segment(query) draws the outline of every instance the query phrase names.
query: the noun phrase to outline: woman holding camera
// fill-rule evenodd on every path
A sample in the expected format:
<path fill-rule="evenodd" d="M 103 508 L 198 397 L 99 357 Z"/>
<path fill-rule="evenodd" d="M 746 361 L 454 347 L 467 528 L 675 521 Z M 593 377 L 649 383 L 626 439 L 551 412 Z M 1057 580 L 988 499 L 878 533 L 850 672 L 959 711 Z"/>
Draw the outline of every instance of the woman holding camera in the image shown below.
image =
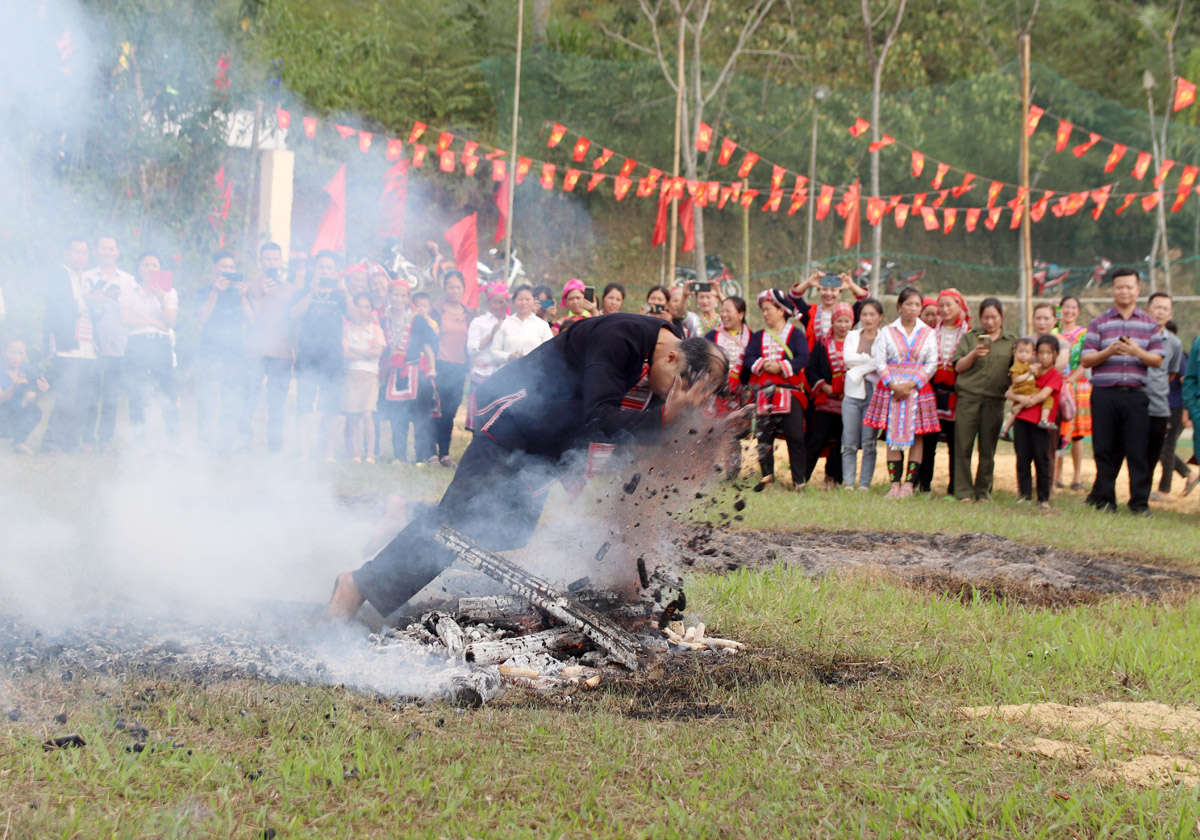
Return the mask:
<path fill-rule="evenodd" d="M 657 285 L 650 288 L 642 312 L 653 317 L 657 317 L 671 323 L 675 321 L 668 305 L 670 293 L 664 286 Z"/>
<path fill-rule="evenodd" d="M 1009 372 L 1016 335 L 1005 332 L 1003 326 L 1003 306 L 997 298 L 986 298 L 979 307 L 980 329 L 968 331 L 961 339 L 954 355 L 956 401 L 954 437 L 954 497 L 960 501 L 989 501 L 993 482 L 995 450 L 1004 418 L 1005 394 L 1009 386 Z M 973 482 L 971 475 L 972 453 L 978 438 L 979 460 Z"/>

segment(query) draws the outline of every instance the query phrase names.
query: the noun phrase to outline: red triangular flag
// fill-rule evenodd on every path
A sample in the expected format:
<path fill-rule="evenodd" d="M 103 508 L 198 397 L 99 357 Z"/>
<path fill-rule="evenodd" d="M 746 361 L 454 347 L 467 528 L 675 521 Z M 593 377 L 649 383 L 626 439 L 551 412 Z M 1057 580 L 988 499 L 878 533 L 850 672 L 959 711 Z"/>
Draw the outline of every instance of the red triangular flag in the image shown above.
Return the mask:
<path fill-rule="evenodd" d="M 593 160 L 592 165 L 593 169 L 600 169 L 610 160 L 613 154 L 612 150 L 606 148 L 602 148 L 602 153 L 597 158 Z"/>
<path fill-rule="evenodd" d="M 627 178 L 630 176 L 637 165 L 637 161 L 630 158 L 626 158 L 621 167 L 618 173 L 618 177 Z"/>
<path fill-rule="evenodd" d="M 1188 81 L 1182 77 L 1176 77 L 1176 92 L 1173 107 L 1173 111 L 1178 111 L 1194 103 L 1196 99 L 1196 85 Z"/>
<path fill-rule="evenodd" d="M 456 266 L 463 277 L 465 285 L 463 304 L 470 310 L 477 308 L 479 302 L 478 269 L 477 213 L 472 213 L 461 220 L 445 232 L 444 237 L 451 247 Z"/>
<path fill-rule="evenodd" d="M 737 172 L 739 178 L 746 178 L 749 174 L 754 166 L 759 160 L 760 156 L 753 152 L 747 152 Z"/>
<path fill-rule="evenodd" d="M 788 216 L 793 215 L 801 209 L 808 197 L 808 190 L 802 188 L 798 191 L 793 193 L 791 198 L 791 202 L 787 211 Z"/>
<path fill-rule="evenodd" d="M 334 127 L 337 132 L 343 139 L 347 139 L 355 134 L 356 130 L 347 126 L 338 124 L 334 124 Z"/>
<path fill-rule="evenodd" d="M 380 203 L 381 215 L 380 236 L 402 238 L 405 230 L 405 213 L 410 162 L 406 160 L 400 160 L 387 170 L 385 177 L 385 184 Z"/>
<path fill-rule="evenodd" d="M 407 141 L 409 145 L 414 145 L 423 134 L 428 126 L 424 123 L 419 121 L 415 121 Z"/>
<path fill-rule="evenodd" d="M 370 148 L 373 137 L 373 133 L 369 132 L 361 131 L 359 133 L 359 143 L 360 151 L 365 154 L 368 153 Z"/>
<path fill-rule="evenodd" d="M 506 238 L 508 230 L 508 184 L 507 180 L 502 180 L 498 186 L 495 192 L 494 198 L 499 214 L 496 231 L 494 235 L 493 242 L 497 243 L 502 241 Z M 493 165 L 497 162 L 493 160 Z"/>
<path fill-rule="evenodd" d="M 965 173 L 961 184 L 953 188 L 951 193 L 954 198 L 959 198 L 973 187 L 972 183 L 975 177 L 975 175 L 971 173 Z"/>
<path fill-rule="evenodd" d="M 554 123 L 547 142 L 547 147 L 552 148 L 556 147 L 565 135 L 566 131 L 566 127 L 558 123 Z"/>
<path fill-rule="evenodd" d="M 908 205 L 903 203 L 897 203 L 894 209 L 893 216 L 897 228 L 903 228 L 908 217 L 910 209 Z"/>
<path fill-rule="evenodd" d="M 735 142 L 728 138 L 723 138 L 720 151 L 718 155 L 718 165 L 724 166 L 728 164 L 737 146 Z"/>
<path fill-rule="evenodd" d="M 932 180 L 931 183 L 932 188 L 936 190 L 940 189 L 943 180 L 950 168 L 948 164 L 940 162 L 937 165 L 935 176 Z"/>
<path fill-rule="evenodd" d="M 1035 105 L 1030 105 L 1026 123 L 1026 131 L 1028 136 L 1032 136 L 1035 131 L 1040 119 L 1044 112 L 1044 109 Z"/>
<path fill-rule="evenodd" d="M 1052 190 L 1046 190 L 1038 200 L 1031 205 L 1030 212 L 1031 221 L 1038 222 L 1042 219 L 1047 209 L 1050 199 L 1056 192 Z"/>
<path fill-rule="evenodd" d="M 1139 180 L 1143 178 L 1152 160 L 1152 155 L 1147 152 L 1139 152 L 1133 169 L 1130 173 Z"/>
<path fill-rule="evenodd" d="M 1115 211 L 1115 215 L 1121 215 L 1133 202 L 1136 198 L 1136 194 L 1128 193 L 1125 197 L 1119 208 Z"/>
<path fill-rule="evenodd" d="M 944 234 L 950 234 L 954 227 L 957 214 L 957 209 L 953 208 L 948 208 L 943 211 L 944 224 L 943 231 Z"/>
<path fill-rule="evenodd" d="M 1087 141 L 1076 146 L 1072 150 L 1072 154 L 1079 159 L 1100 141 L 1100 135 L 1094 132 L 1089 132 Z"/>
<path fill-rule="evenodd" d="M 924 154 L 914 149 L 911 154 L 912 166 L 912 173 L 913 177 L 919 177 L 923 171 L 925 160 Z"/>
<path fill-rule="evenodd" d="M 756 189 L 747 189 L 742 192 L 740 199 L 740 203 L 744 209 L 748 209 L 758 195 L 760 191 Z"/>
<path fill-rule="evenodd" d="M 590 178 L 587 187 L 587 192 L 590 192 L 596 188 L 607 176 L 603 173 L 593 173 Z"/>
<path fill-rule="evenodd" d="M 870 123 L 864 119 L 860 118 L 857 118 L 854 124 L 848 128 L 849 133 L 856 138 L 858 137 L 870 128 Z"/>
<path fill-rule="evenodd" d="M 1060 152 L 1065 149 L 1069 141 L 1070 135 L 1073 129 L 1072 123 L 1060 118 L 1056 136 L 1056 144 L 1055 151 Z"/>
<path fill-rule="evenodd" d="M 506 153 L 500 149 L 493 149 L 493 150 L 485 154 L 484 158 L 489 161 L 493 161 L 500 157 L 504 157 Z"/>
<path fill-rule="evenodd" d="M 1164 160 L 1164 161 L 1153 181 L 1153 184 L 1156 189 L 1160 188 L 1164 182 L 1169 172 L 1175 164 L 1175 161 L 1171 160 Z"/>
<path fill-rule="evenodd" d="M 277 126 L 280 130 L 286 131 L 290 128 L 291 120 L 291 113 L 281 108 L 276 108 Z"/>
<path fill-rule="evenodd" d="M 577 169 L 568 169 L 564 177 L 562 189 L 565 191 L 573 191 L 579 178 L 582 175 L 581 170 Z"/>
<path fill-rule="evenodd" d="M 768 199 L 763 205 L 762 212 L 777 212 L 779 208 L 782 199 L 783 193 L 782 189 L 770 191 Z"/>
<path fill-rule="evenodd" d="M 389 161 L 398 161 L 402 155 L 403 145 L 401 140 L 394 138 L 389 138 L 386 146 L 385 159 Z"/>
<path fill-rule="evenodd" d="M 967 232 L 975 232 L 982 209 L 977 207 L 975 208 L 971 208 L 966 211 L 965 222 L 965 228 Z"/>
<path fill-rule="evenodd" d="M 1106 173 L 1111 173 L 1127 151 L 1127 146 L 1119 143 L 1115 143 L 1106 160 L 1104 171 Z"/>
<path fill-rule="evenodd" d="M 869 144 L 868 149 L 869 153 L 875 153 L 879 151 L 883 148 L 895 142 L 895 138 L 885 133 L 878 141 L 874 141 Z"/>
<path fill-rule="evenodd" d="M 317 126 L 317 122 L 316 118 L 310 117 L 304 117 L 303 120 L 304 132 L 307 138 L 312 139 L 315 135 L 315 131 Z"/>
<path fill-rule="evenodd" d="M 573 147 L 573 162 L 582 162 L 590 146 L 590 140 L 583 137 L 579 137 Z"/>
<path fill-rule="evenodd" d="M 720 193 L 717 205 L 719 209 L 723 209 L 728 200 L 732 196 L 733 190 L 731 186 L 724 186 L 720 188 Z"/>
<path fill-rule="evenodd" d="M 700 151 L 706 152 L 709 150 L 711 141 L 713 135 L 712 128 L 701 120 L 698 127 L 696 142 L 696 148 Z"/>
<path fill-rule="evenodd" d="M 341 164 L 333 177 L 323 188 L 330 197 L 330 201 L 320 223 L 310 253 L 315 254 L 323 250 L 339 252 L 345 251 L 346 193 L 346 164 Z"/>
<path fill-rule="evenodd" d="M 938 219 L 936 211 L 930 207 L 921 207 L 920 210 L 926 231 L 931 231 L 939 229 L 940 225 Z"/>
<path fill-rule="evenodd" d="M 816 206 L 815 215 L 818 220 L 822 220 L 828 215 L 832 202 L 834 189 L 832 185 L 825 184 L 821 186 L 819 195 L 816 202 Z"/>
<path fill-rule="evenodd" d="M 930 206 L 934 208 L 939 208 L 942 206 L 950 191 L 949 189 L 941 189 L 938 194 L 938 196 L 932 201 Z"/>

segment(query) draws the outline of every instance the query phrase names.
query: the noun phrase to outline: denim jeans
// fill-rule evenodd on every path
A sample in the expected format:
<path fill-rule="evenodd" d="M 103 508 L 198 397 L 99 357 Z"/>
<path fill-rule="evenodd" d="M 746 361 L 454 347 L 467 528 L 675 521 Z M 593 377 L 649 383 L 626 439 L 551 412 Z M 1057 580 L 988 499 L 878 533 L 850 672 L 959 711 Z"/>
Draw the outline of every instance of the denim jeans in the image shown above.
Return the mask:
<path fill-rule="evenodd" d="M 842 411 L 842 437 L 841 442 L 843 482 L 844 486 L 854 487 L 858 475 L 858 484 L 862 487 L 869 487 L 875 470 L 878 430 L 864 426 L 862 421 L 873 393 L 873 384 L 868 382 L 866 396 L 862 399 L 848 397 L 843 400 Z M 860 474 L 857 470 L 857 451 L 861 448 L 863 452 Z"/>

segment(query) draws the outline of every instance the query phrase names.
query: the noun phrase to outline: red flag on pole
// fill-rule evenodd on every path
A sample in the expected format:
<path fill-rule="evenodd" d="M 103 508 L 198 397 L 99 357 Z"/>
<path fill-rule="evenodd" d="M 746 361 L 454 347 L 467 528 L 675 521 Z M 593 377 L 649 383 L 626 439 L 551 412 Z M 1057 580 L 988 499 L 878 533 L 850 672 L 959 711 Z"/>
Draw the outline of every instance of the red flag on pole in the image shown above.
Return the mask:
<path fill-rule="evenodd" d="M 508 230 L 508 182 L 505 178 L 500 183 L 495 192 L 494 199 L 499 213 L 497 225 L 493 240 L 494 244 L 500 242 L 506 238 Z"/>
<path fill-rule="evenodd" d="M 320 223 L 310 252 L 315 254 L 323 250 L 339 252 L 345 251 L 346 193 L 346 164 L 341 164 L 332 179 L 323 188 L 330 197 L 330 202 Z"/>
<path fill-rule="evenodd" d="M 384 180 L 385 184 L 380 203 L 381 211 L 381 219 L 380 236 L 403 238 L 405 227 L 405 213 L 410 163 L 408 160 L 400 160 L 387 170 Z"/>
<path fill-rule="evenodd" d="M 723 138 L 720 151 L 718 155 L 718 165 L 724 166 L 728 164 L 737 146 L 735 142 L 728 138 Z"/>
<path fill-rule="evenodd" d="M 1072 154 L 1079 159 L 1100 141 L 1100 135 L 1094 132 L 1089 132 L 1087 141 L 1077 145 L 1072 149 Z"/>
<path fill-rule="evenodd" d="M 1119 143 L 1115 143 L 1106 160 L 1104 171 L 1106 173 L 1111 173 L 1125 154 L 1127 150 L 1127 146 Z"/>
<path fill-rule="evenodd" d="M 821 186 L 819 195 L 816 201 L 815 218 L 822 221 L 828 215 L 832 202 L 834 190 L 832 185 L 825 184 Z"/>
<path fill-rule="evenodd" d="M 451 247 L 457 269 L 462 274 L 465 284 L 463 303 L 469 309 L 476 309 L 479 301 L 478 272 L 477 213 L 472 213 L 462 219 L 444 233 L 444 237 Z"/>
<path fill-rule="evenodd" d="M 858 181 L 849 189 L 846 201 L 847 205 L 846 222 L 842 240 L 843 250 L 848 250 L 861 242 L 860 199 L 860 185 Z"/>
<path fill-rule="evenodd" d="M 1030 105 L 1026 125 L 1026 131 L 1028 136 L 1033 136 L 1041 117 L 1044 113 L 1044 109 L 1035 105 Z"/>
<path fill-rule="evenodd" d="M 667 237 L 669 216 L 670 197 L 668 192 L 662 192 L 659 197 L 655 223 L 653 230 L 650 247 L 655 248 L 662 246 L 666 241 Z"/>
<path fill-rule="evenodd" d="M 1070 135 L 1073 129 L 1073 124 L 1066 120 L 1060 118 L 1056 136 L 1056 144 L 1055 151 L 1060 152 L 1065 149 L 1069 141 Z"/>
<path fill-rule="evenodd" d="M 1173 107 L 1173 111 L 1178 111 L 1192 104 L 1196 101 L 1196 85 L 1181 77 L 1176 77 L 1176 89 Z"/>
<path fill-rule="evenodd" d="M 679 223 L 683 233 L 682 252 L 689 252 L 695 249 L 695 218 L 693 208 L 693 199 L 690 193 L 685 195 L 679 207 Z"/>

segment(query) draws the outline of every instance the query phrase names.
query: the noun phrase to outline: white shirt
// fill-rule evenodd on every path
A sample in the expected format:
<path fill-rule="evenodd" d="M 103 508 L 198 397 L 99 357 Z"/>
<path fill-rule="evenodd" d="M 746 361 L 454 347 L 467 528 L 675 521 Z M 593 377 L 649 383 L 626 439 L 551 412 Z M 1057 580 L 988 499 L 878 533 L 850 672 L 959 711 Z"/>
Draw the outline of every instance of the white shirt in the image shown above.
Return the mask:
<path fill-rule="evenodd" d="M 178 294 L 176 290 L 172 289 L 166 292 L 162 302 L 152 293 L 144 291 L 139 284 L 122 302 L 122 306 L 128 308 L 132 316 L 137 319 L 148 319 L 152 318 L 163 319 L 164 310 L 178 310 Z M 129 335 L 159 335 L 170 336 L 172 331 L 168 329 L 154 326 L 138 326 L 130 329 Z"/>
<path fill-rule="evenodd" d="M 107 275 L 98 267 L 83 273 L 83 278 L 87 283 L 88 293 L 92 294 L 110 284 L 115 285 L 119 291 L 114 298 L 104 293 L 98 301 L 93 300 L 94 314 L 93 318 L 94 340 L 98 354 L 102 356 L 119 357 L 124 356 L 128 330 L 120 319 L 120 305 L 137 286 L 136 281 L 133 276 L 115 267 L 111 275 Z"/>
<path fill-rule="evenodd" d="M 87 304 L 88 285 L 82 274 L 75 272 L 63 266 L 70 279 L 73 294 L 79 313 L 77 320 L 76 335 L 78 346 L 71 350 L 55 351 L 56 356 L 66 358 L 73 358 L 96 359 L 97 355 L 93 335 L 93 327 Z"/>
<path fill-rule="evenodd" d="M 500 320 L 490 312 L 486 312 L 472 319 L 468 328 L 466 348 L 471 360 L 470 374 L 486 378 L 496 371 L 497 366 L 486 352 L 481 352 L 480 345 L 482 341 Z"/>
<path fill-rule="evenodd" d="M 866 399 L 866 383 L 875 384 L 879 380 L 872 351 L 875 343 L 865 352 L 859 352 L 862 328 L 848 332 L 843 347 L 843 357 L 846 370 L 844 393 L 846 398 Z"/>
<path fill-rule="evenodd" d="M 531 314 L 523 320 L 514 315 L 505 319 L 495 336 L 489 349 L 486 354 L 493 365 L 498 367 L 509 361 L 514 352 L 518 357 L 526 355 L 540 345 L 553 337 L 549 325 L 535 314 Z"/>

